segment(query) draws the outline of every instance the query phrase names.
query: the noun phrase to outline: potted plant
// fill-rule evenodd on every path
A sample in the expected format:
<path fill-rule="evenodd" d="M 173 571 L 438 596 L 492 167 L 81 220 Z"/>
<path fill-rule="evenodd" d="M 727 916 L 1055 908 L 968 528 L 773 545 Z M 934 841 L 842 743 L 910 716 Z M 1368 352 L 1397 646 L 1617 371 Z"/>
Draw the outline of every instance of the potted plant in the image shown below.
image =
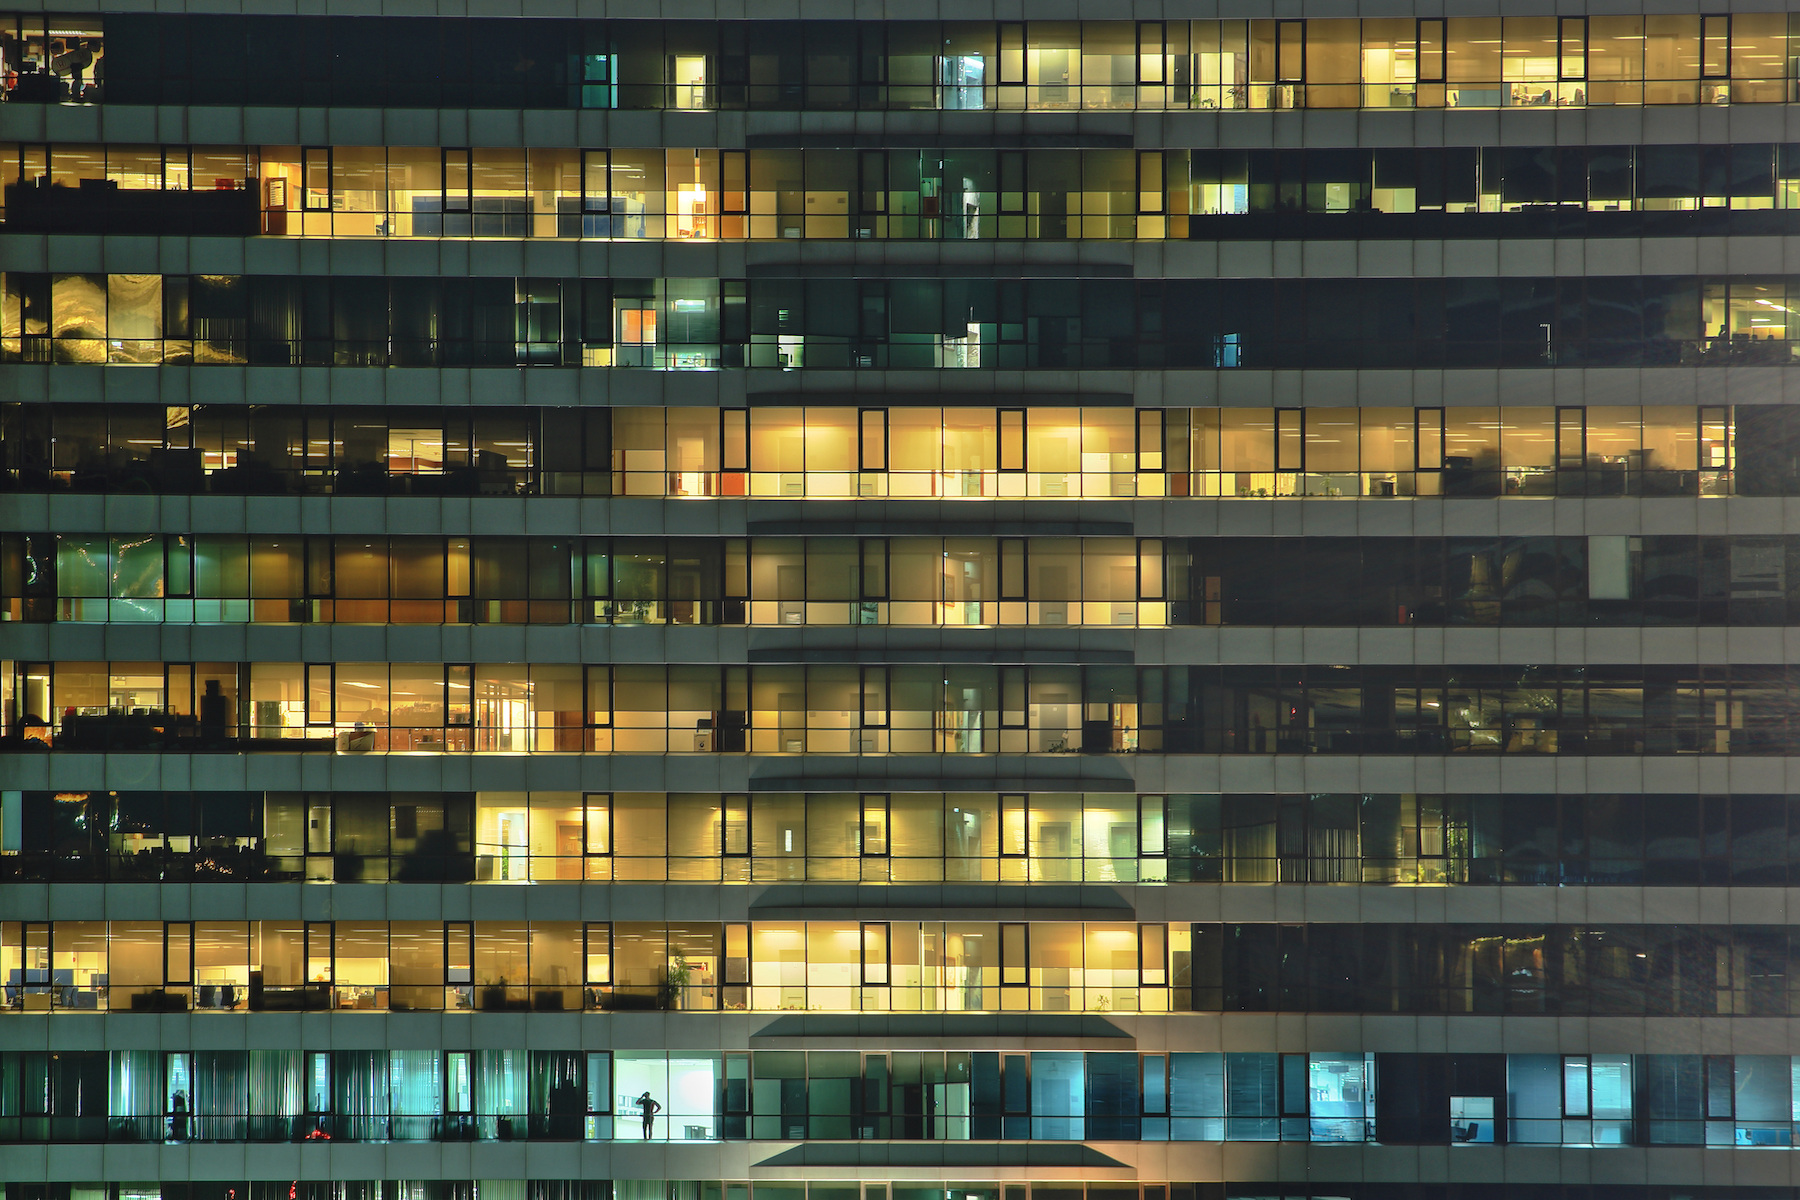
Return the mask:
<path fill-rule="evenodd" d="M 679 1008 L 683 994 L 691 982 L 692 968 L 683 955 L 677 953 L 668 965 L 658 996 L 659 1008 L 666 1011 L 672 1011 Z"/>

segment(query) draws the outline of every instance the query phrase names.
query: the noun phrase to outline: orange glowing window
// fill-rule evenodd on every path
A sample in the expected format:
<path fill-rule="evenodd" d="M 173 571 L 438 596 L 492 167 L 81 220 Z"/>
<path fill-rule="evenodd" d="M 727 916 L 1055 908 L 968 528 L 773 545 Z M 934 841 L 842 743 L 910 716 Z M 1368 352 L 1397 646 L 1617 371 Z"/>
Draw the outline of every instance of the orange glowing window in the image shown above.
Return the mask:
<path fill-rule="evenodd" d="M 654 345 L 657 340 L 657 311 L 653 309 L 633 309 L 622 309 L 619 314 L 620 327 L 618 340 L 622 345 Z"/>

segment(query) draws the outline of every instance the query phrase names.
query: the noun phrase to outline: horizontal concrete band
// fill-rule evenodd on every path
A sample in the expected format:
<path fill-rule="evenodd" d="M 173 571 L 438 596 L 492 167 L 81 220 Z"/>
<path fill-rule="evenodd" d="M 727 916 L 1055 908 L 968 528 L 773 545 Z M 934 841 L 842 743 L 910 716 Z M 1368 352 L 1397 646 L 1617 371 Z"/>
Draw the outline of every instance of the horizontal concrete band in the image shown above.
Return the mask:
<path fill-rule="evenodd" d="M 787 500 L 528 497 L 421 497 L 38 494 L 0 493 L 0 529 L 37 532 L 300 535 L 593 536 L 1079 537 L 1439 537 L 1631 535 L 1781 535 L 1800 527 L 1800 497 L 1691 497 L 1645 498 L 1516 497 L 1481 499 L 1231 498 L 1057 500 Z"/>
<path fill-rule="evenodd" d="M 0 921 L 209 920 L 401 921 L 406 920 L 543 921 L 944 921 L 1231 922 L 1301 924 L 1400 924 L 1779 925 L 1800 922 L 1800 888 L 1656 886 L 1404 886 L 1369 884 L 844 884 L 590 883 L 547 881 L 526 886 L 386 883 L 9 883 L 0 895 Z"/>
<path fill-rule="evenodd" d="M 595 790 L 771 792 L 1004 790 L 1169 793 L 1215 792 L 1296 793 L 1322 792 L 1755 794 L 1800 792 L 1800 757 L 1657 757 L 1507 756 L 1033 755 L 813 756 L 533 754 L 70 754 L 14 754 L 0 757 L 0 788 L 11 790 L 361 790 L 366 791 Z"/>
<path fill-rule="evenodd" d="M 0 365 L 0 394 L 19 401 L 68 403 L 377 405 L 742 407 L 751 404 L 856 406 L 919 405 L 993 407 L 1009 394 L 1030 393 L 1035 403 L 1073 406 L 1130 403 L 1143 407 L 1638 405 L 1800 404 L 1800 372 L 1776 366 L 1603 368 L 1362 370 L 1295 369 L 1289 370 L 786 370 L 759 368 L 712 371 L 554 368 L 392 368 L 249 366 L 27 365 Z"/>
<path fill-rule="evenodd" d="M 675 1179 L 966 1181 L 1290 1181 L 1297 1184 L 1420 1179 L 1482 1183 L 1745 1184 L 1793 1186 L 1800 1182 L 1800 1155 L 1749 1148 L 1308 1145 L 1303 1143 L 1086 1143 L 1118 1166 L 1086 1166 L 1061 1143 L 652 1143 L 648 1145 L 508 1142 L 360 1145 L 320 1142 L 302 1145 L 12 1145 L 0 1166 L 0 1178 L 10 1182 L 135 1180 L 358 1179 Z M 794 1154 L 802 1144 L 815 1153 Z"/>
<path fill-rule="evenodd" d="M 0 1016 L 0 1049 L 96 1050 L 105 1047 L 139 1050 L 240 1049 L 377 1050 L 440 1046 L 444 1049 L 646 1050 L 655 1047 L 715 1053 L 751 1049 L 838 1049 L 880 1046 L 903 1050 L 1074 1050 L 1130 1053 L 1151 1042 L 1162 1048 L 1172 1032 L 1181 1047 L 1196 1035 L 1206 1051 L 1219 1052 L 1226 1038 L 1246 1034 L 1262 1049 L 1255 1030 L 1222 1030 L 1213 1014 L 1179 1014 L 1207 1019 L 1189 1029 L 1169 1025 L 1167 1016 L 1126 1021 L 1094 1015 L 1027 1013 L 810 1013 L 803 1017 L 770 1013 L 509 1013 L 363 1013 L 342 1022 L 335 1013 L 199 1013 L 150 1015 L 127 1013 Z"/>
<path fill-rule="evenodd" d="M 1128 666 L 1297 665 L 1544 666 L 1671 666 L 1715 665 L 1775 665 L 1800 661 L 1800 627 L 1691 628 L 1195 627 L 1140 629 L 1107 626 L 974 629 L 947 627 L 795 627 L 503 625 L 189 625 L 56 623 L 8 625 L 0 639 L 0 654 L 35 661 L 425 662 L 554 662 L 778 666 L 782 664 L 985 664 Z"/>
<path fill-rule="evenodd" d="M 761 1013 L 747 1020 L 730 1014 L 171 1014 L 122 1014 L 0 1015 L 0 1050 L 90 1051 L 104 1048 L 167 1051 L 303 1048 L 312 1051 L 428 1048 L 644 1051 L 648 1047 L 670 1047 L 672 1055 L 750 1050 L 989 1051 L 1080 1051 L 1094 1053 L 1263 1053 L 1800 1054 L 1800 1019 L 1713 1016 L 1709 1018 L 1440 1016 L 1186 1013 L 1104 1018 L 1125 1035 L 1075 1037 L 989 1030 L 920 1014 L 920 1027 L 939 1025 L 932 1034 L 890 1034 L 874 1022 L 854 1033 L 829 1031 L 785 1037 L 758 1036 L 771 1015 Z"/>
<path fill-rule="evenodd" d="M 1775 104 L 1632 106 L 1553 110 L 1497 109 L 1068 112 L 826 111 L 693 112 L 550 109 L 387 108 L 235 106 L 133 106 L 100 104 L 86 106 L 15 104 L 0 117 L 0 139 L 65 142 L 533 147 L 665 145 L 727 148 L 812 136 L 988 137 L 1039 142 L 1128 139 L 1139 147 L 1399 146 L 1675 144 L 1797 140 L 1791 106 Z M 1234 0 L 1172 5 L 1087 0 L 1057 10 L 1055 20 L 1270 18 L 1269 6 Z M 1481 2 L 1454 6 L 1453 16 L 1579 15 L 1582 10 L 1665 12 L 1650 5 Z M 1348 0 L 1302 0 L 1282 17 L 1442 16 L 1442 0 L 1389 4 L 1364 15 Z M 995 20 L 948 5 L 895 6 L 862 0 L 841 18 Z M 744 19 L 741 6 L 727 13 L 704 0 L 651 7 L 640 0 L 624 0 L 639 11 L 624 15 L 665 19 Z M 537 15 L 605 17 L 580 0 L 552 0 Z M 812 8 L 851 9 L 844 0 L 809 0 L 778 14 L 792 20 Z M 228 10 L 249 13 L 266 6 L 291 15 L 292 4 L 264 0 Z M 1734 0 L 1706 11 L 1763 11 L 1756 0 Z M 185 0 L 157 0 L 157 11 L 203 11 Z M 339 0 L 330 6 L 349 15 L 371 15 L 370 6 Z M 1105 15 L 1077 16 L 1082 8 L 1105 8 Z M 1013 8 L 998 19 L 1017 20 L 1024 14 Z M 465 15 L 510 15 L 492 10 Z"/>
<path fill-rule="evenodd" d="M 1451 278 L 1679 275 L 1769 275 L 1792 270 L 1800 260 L 1800 236 L 1674 236 L 1579 239 L 1521 238 L 1309 240 L 980 241 L 964 242 L 923 240 L 690 242 L 529 239 L 315 239 L 52 235 L 11 232 L 0 244 L 0 271 L 218 273 L 265 275 L 740 278 L 963 277 L 986 270 L 1034 278 Z"/>

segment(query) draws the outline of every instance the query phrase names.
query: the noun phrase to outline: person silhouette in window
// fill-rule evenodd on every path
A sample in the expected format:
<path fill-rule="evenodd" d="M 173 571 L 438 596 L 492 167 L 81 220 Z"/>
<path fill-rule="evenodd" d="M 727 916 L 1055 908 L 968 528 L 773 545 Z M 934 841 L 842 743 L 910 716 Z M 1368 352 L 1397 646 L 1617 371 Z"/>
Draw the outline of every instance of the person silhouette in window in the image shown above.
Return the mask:
<path fill-rule="evenodd" d="M 642 1112 L 642 1140 L 650 1140 L 653 1136 L 655 1115 L 663 1109 L 659 1102 L 653 1099 L 647 1089 L 639 1096 L 635 1102 Z"/>
<path fill-rule="evenodd" d="M 170 1124 L 171 1140 L 179 1142 L 187 1140 L 189 1120 L 188 1100 L 184 1091 L 177 1090 L 173 1095 L 171 1101 Z"/>

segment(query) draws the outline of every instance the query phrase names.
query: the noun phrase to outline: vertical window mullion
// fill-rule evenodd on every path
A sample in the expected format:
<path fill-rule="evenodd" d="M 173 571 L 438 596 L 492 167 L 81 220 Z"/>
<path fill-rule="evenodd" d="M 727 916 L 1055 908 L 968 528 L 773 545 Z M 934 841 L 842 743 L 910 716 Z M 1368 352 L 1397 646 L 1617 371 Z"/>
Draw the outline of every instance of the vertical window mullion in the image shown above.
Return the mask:
<path fill-rule="evenodd" d="M 334 923 L 308 921 L 303 927 L 306 988 L 318 988 L 324 996 L 314 1002 L 328 1008 L 333 1004 L 335 993 L 335 950 Z"/>
<path fill-rule="evenodd" d="M 1562 1072 L 1560 1083 L 1563 1117 L 1585 1119 L 1591 1117 L 1591 1060 L 1589 1055 L 1564 1055 L 1561 1060 Z"/>
<path fill-rule="evenodd" d="M 1003 538 L 999 540 L 1000 564 L 999 598 L 1003 601 L 1026 601 L 1029 597 L 1028 577 L 1029 571 L 1028 560 L 1029 550 L 1027 540 L 1022 538 Z"/>
<path fill-rule="evenodd" d="M 1166 410 L 1160 408 L 1138 409 L 1136 443 L 1137 469 L 1139 473 L 1160 473 L 1166 469 Z"/>
<path fill-rule="evenodd" d="M 472 209 L 472 151 L 467 148 L 446 148 L 442 150 L 441 209 L 444 213 L 470 213 Z"/>
<path fill-rule="evenodd" d="M 1566 82 L 1585 82 L 1587 75 L 1587 50 L 1588 36 L 1587 21 L 1585 17 L 1564 17 L 1559 19 L 1559 80 Z"/>
<path fill-rule="evenodd" d="M 331 1114 L 333 1086 L 330 1052 L 316 1051 L 305 1054 L 306 1078 L 304 1082 L 307 1092 L 307 1116 L 316 1118 L 315 1130 L 323 1132 L 323 1120 Z"/>
<path fill-rule="evenodd" d="M 1565 470 L 1577 470 L 1586 466 L 1586 455 L 1585 409 L 1581 407 L 1559 407 L 1556 411 L 1556 461 L 1558 468 Z"/>
<path fill-rule="evenodd" d="M 472 725 L 474 701 L 473 688 L 473 664 L 467 663 L 444 663 L 445 728 L 469 729 Z"/>
<path fill-rule="evenodd" d="M 861 983 L 865 986 L 887 986 L 890 978 L 890 928 L 887 922 L 862 922 L 860 929 L 861 957 Z"/>
<path fill-rule="evenodd" d="M 186 189 L 193 189 L 191 147 L 186 145 L 174 145 L 162 147 L 163 167 L 162 190 L 183 190 L 171 182 L 175 179 L 184 180 Z"/>
<path fill-rule="evenodd" d="M 1700 472 L 1719 471 L 1729 471 L 1734 461 L 1731 447 L 1732 431 L 1732 410 L 1728 406 L 1704 405 L 1698 408 L 1697 444 L 1702 459 L 1698 464 Z M 1709 444 L 1709 425 L 1719 436 L 1712 440 L 1717 442 L 1716 461 L 1707 461 L 1707 456 L 1711 451 Z"/>
<path fill-rule="evenodd" d="M 997 43 L 999 63 L 998 78 L 999 85 L 1023 85 L 1026 81 L 1025 63 L 1026 49 L 1025 28 L 1023 22 L 1000 22 L 997 31 Z"/>
<path fill-rule="evenodd" d="M 1304 108 L 1306 104 L 1305 95 L 1305 52 L 1306 22 L 1302 20 L 1276 20 L 1276 79 L 1274 108 Z"/>
<path fill-rule="evenodd" d="M 1166 44 L 1164 23 L 1159 21 L 1139 21 L 1137 32 L 1137 82 L 1141 85 L 1160 85 L 1166 82 Z"/>
<path fill-rule="evenodd" d="M 863 109 L 881 109 L 886 107 L 886 93 L 888 58 L 886 31 L 881 21 L 862 22 L 858 32 L 857 61 L 855 67 L 857 107 Z"/>
<path fill-rule="evenodd" d="M 610 858 L 613 853 L 613 814 L 611 793 L 587 793 L 584 797 L 584 854 L 591 858 Z"/>
<path fill-rule="evenodd" d="M 1705 1116 L 1708 1121 L 1735 1122 L 1735 1072 L 1733 1055 L 1706 1055 L 1703 1060 L 1705 1100 Z"/>
<path fill-rule="evenodd" d="M 1137 601 L 1142 602 L 1155 602 L 1163 600 L 1165 596 L 1164 544 L 1161 539 L 1139 539 L 1137 546 Z"/>
<path fill-rule="evenodd" d="M 611 1051 L 590 1051 L 586 1053 L 587 1083 L 586 1119 L 583 1138 L 590 1141 L 605 1141 L 612 1135 L 612 1119 L 615 1103 L 612 1082 L 614 1075 Z"/>
<path fill-rule="evenodd" d="M 1003 922 L 1000 926 L 1001 983 L 1003 989 L 1029 987 L 1030 980 L 1029 925 L 1021 922 Z M 1003 1000 L 1003 1007 L 1014 1007 Z"/>
<path fill-rule="evenodd" d="M 857 154 L 857 186 L 855 212 L 866 221 L 853 236 L 866 237 L 874 236 L 874 229 L 866 222 L 886 214 L 888 186 L 887 182 L 888 154 L 881 150 L 864 150 Z"/>
<path fill-rule="evenodd" d="M 1168 852 L 1167 825 L 1167 809 L 1168 799 L 1166 795 L 1142 795 L 1138 797 L 1139 811 L 1139 840 L 1138 852 L 1141 857 L 1165 857 Z"/>
<path fill-rule="evenodd" d="M 1275 432 L 1275 469 L 1278 473 L 1301 472 L 1305 471 L 1305 410 L 1300 408 L 1276 408 L 1274 412 Z"/>
<path fill-rule="evenodd" d="M 1446 23 L 1444 18 L 1422 18 L 1417 21 L 1416 31 L 1417 41 L 1416 51 L 1417 79 L 1419 83 L 1442 83 L 1446 81 L 1445 62 Z"/>
<path fill-rule="evenodd" d="M 1280 1070 L 1278 1084 L 1280 1095 L 1280 1112 L 1284 1118 L 1306 1118 L 1310 1109 L 1310 1098 L 1307 1086 L 1307 1054 L 1285 1053 L 1280 1056 Z"/>
<path fill-rule="evenodd" d="M 859 470 L 863 472 L 885 472 L 888 468 L 889 457 L 888 446 L 888 415 L 886 409 L 861 409 L 859 413 Z"/>
<path fill-rule="evenodd" d="M 305 723 L 310 726 L 329 726 L 335 724 L 335 665 L 328 663 L 310 663 L 305 665 L 305 695 L 304 699 Z"/>
<path fill-rule="evenodd" d="M 751 975 L 750 952 L 750 926 L 748 922 L 726 922 L 723 926 L 724 963 L 721 972 L 721 979 L 724 984 L 741 986 L 749 984 Z"/>
<path fill-rule="evenodd" d="M 472 1051 L 446 1051 L 445 1056 L 444 1071 L 445 1075 L 444 1090 L 446 1116 L 460 1126 L 466 1125 L 473 1116 Z M 473 1131 L 460 1127 L 455 1133 L 465 1137 Z"/>
<path fill-rule="evenodd" d="M 333 542 L 329 535 L 316 535 L 305 538 L 306 565 L 305 596 L 308 601 L 330 600 L 334 595 Z M 325 440 L 329 448 L 330 438 L 328 434 Z M 332 466 L 326 465 L 322 470 L 330 470 Z"/>
<path fill-rule="evenodd" d="M 720 210 L 723 215 L 746 215 L 749 210 L 749 182 L 747 150 L 720 150 L 721 205 Z"/>
<path fill-rule="evenodd" d="M 194 540 L 186 535 L 168 535 L 165 540 L 165 595 L 171 598 L 188 598 L 193 596 L 194 554 Z"/>
<path fill-rule="evenodd" d="M 166 711 L 194 714 L 194 671 L 192 663 L 170 663 L 163 663 L 163 690 Z"/>
<path fill-rule="evenodd" d="M 1028 1136 L 1029 1128 L 1028 1120 L 1031 1111 L 1030 1096 L 1030 1055 L 1026 1053 L 1002 1053 L 1002 1114 L 1028 1119 L 1022 1123 L 1016 1133 L 1010 1132 L 1012 1125 L 1007 1126 L 1009 1138 Z"/>
<path fill-rule="evenodd" d="M 610 665 L 588 665 L 584 670 L 584 709 L 589 749 L 594 752 L 603 752 L 611 749 L 610 733 L 613 722 L 613 673 Z"/>
<path fill-rule="evenodd" d="M 720 409 L 720 470 L 726 474 L 747 472 L 749 468 L 749 451 L 748 410 L 744 408 L 727 408 Z M 740 481 L 739 489 L 735 494 L 743 494 Z M 728 488 L 725 494 L 734 494 Z"/>
<path fill-rule="evenodd" d="M 886 729 L 889 725 L 889 693 L 891 684 L 888 666 L 868 666 L 861 669 L 860 706 L 860 724 L 863 729 Z"/>
<path fill-rule="evenodd" d="M 1702 47 L 1700 73 L 1703 79 L 1729 79 L 1730 72 L 1731 18 L 1729 14 L 1709 14 L 1701 16 L 1702 28 Z M 1702 96 L 1702 103 L 1707 102 L 1711 97 Z"/>
<path fill-rule="evenodd" d="M 860 850 L 863 857 L 887 857 L 890 852 L 890 794 L 876 794 L 863 794 L 861 798 Z"/>
<path fill-rule="evenodd" d="M 446 990 L 445 1007 L 450 1010 L 473 1007 L 473 938 L 472 923 L 467 921 L 446 921 L 444 925 L 444 985 Z"/>
<path fill-rule="evenodd" d="M 1166 179 L 1164 153 L 1159 150 L 1146 150 L 1137 152 L 1137 211 L 1139 215 L 1162 215 L 1166 210 Z"/>
<path fill-rule="evenodd" d="M 1027 467 L 1026 442 L 1026 411 L 1022 409 L 998 409 L 997 413 L 998 427 L 998 470 L 1005 472 L 1025 471 Z"/>
<path fill-rule="evenodd" d="M 11 170 L 0 171 L 0 182 L 15 182 L 26 185 L 42 184 L 47 187 L 50 176 L 51 147 L 50 143 L 35 143 L 27 142 L 18 144 L 17 174 L 13 174 Z"/>
<path fill-rule="evenodd" d="M 1443 408 L 1417 408 L 1415 412 L 1415 471 L 1442 471 L 1444 464 L 1445 434 L 1445 414 Z"/>
<path fill-rule="evenodd" d="M 312 146 L 302 148 L 302 206 L 305 211 L 332 211 L 332 151 L 330 147 Z"/>
<path fill-rule="evenodd" d="M 752 1131 L 751 1114 L 753 1094 L 751 1076 L 751 1054 L 747 1051 L 726 1051 L 723 1056 L 723 1091 L 720 1107 L 724 1118 L 722 1133 L 724 1137 L 741 1140 L 749 1137 Z"/>
<path fill-rule="evenodd" d="M 606 216 L 611 214 L 612 189 L 610 149 L 582 150 L 581 196 L 582 212 L 589 215 Z M 603 227 L 592 230 L 583 228 L 583 236 L 606 236 L 612 232 L 610 228 Z"/>
<path fill-rule="evenodd" d="M 728 794 L 722 799 L 721 842 L 720 853 L 723 858 L 747 858 L 750 852 L 749 831 L 749 796 L 741 794 Z"/>
<path fill-rule="evenodd" d="M 1029 159 L 1025 151 L 1013 150 L 1000 150 L 998 154 L 998 180 L 999 184 L 998 211 L 1002 214 L 1025 214 L 1028 210 L 1028 181 Z"/>
<path fill-rule="evenodd" d="M 583 962 L 584 1004 L 589 1010 L 606 1008 L 613 981 L 614 946 L 612 924 L 608 922 L 589 922 L 584 925 Z"/>
<path fill-rule="evenodd" d="M 861 540 L 859 547 L 859 599 L 868 602 L 886 601 L 891 593 L 888 578 L 889 543 L 887 538 L 868 538 Z"/>
<path fill-rule="evenodd" d="M 193 969 L 193 922 L 165 922 L 163 989 L 167 998 L 173 1002 L 181 997 L 180 1008 L 188 1008 L 185 998 L 192 985 Z"/>
<path fill-rule="evenodd" d="M 51 1006 L 52 996 L 53 966 L 55 958 L 53 925 L 48 922 L 23 922 L 20 927 L 21 977 L 24 985 L 22 1003 L 25 1011 L 40 1011 Z"/>
<path fill-rule="evenodd" d="M 586 619 L 599 624 L 609 623 L 612 616 L 610 601 L 612 596 L 612 568 L 611 538 L 594 537 L 585 540 L 580 571 L 582 577 L 581 584 Z"/>
<path fill-rule="evenodd" d="M 1139 986 L 1144 987 L 1162 988 L 1168 986 L 1168 925 L 1161 923 L 1140 923 L 1138 927 L 1138 962 Z"/>
<path fill-rule="evenodd" d="M 1020 858 L 1027 857 L 1029 850 L 1028 809 L 1028 796 L 1024 794 L 1003 794 L 998 797 L 1000 824 L 1000 838 L 999 855 L 1003 858 L 1011 857 Z"/>
<path fill-rule="evenodd" d="M 1021 666 L 1000 667 L 1000 724 L 1002 729 L 1022 729 L 1027 727 L 1029 712 L 1029 685 L 1027 669 Z"/>
<path fill-rule="evenodd" d="M 1168 1093 L 1169 1069 L 1169 1056 L 1165 1054 L 1143 1055 L 1140 1064 L 1140 1090 L 1142 1115 L 1149 1117 L 1163 1117 L 1169 1113 Z M 1150 1189 L 1145 1188 L 1145 1200 L 1153 1200 Z"/>

